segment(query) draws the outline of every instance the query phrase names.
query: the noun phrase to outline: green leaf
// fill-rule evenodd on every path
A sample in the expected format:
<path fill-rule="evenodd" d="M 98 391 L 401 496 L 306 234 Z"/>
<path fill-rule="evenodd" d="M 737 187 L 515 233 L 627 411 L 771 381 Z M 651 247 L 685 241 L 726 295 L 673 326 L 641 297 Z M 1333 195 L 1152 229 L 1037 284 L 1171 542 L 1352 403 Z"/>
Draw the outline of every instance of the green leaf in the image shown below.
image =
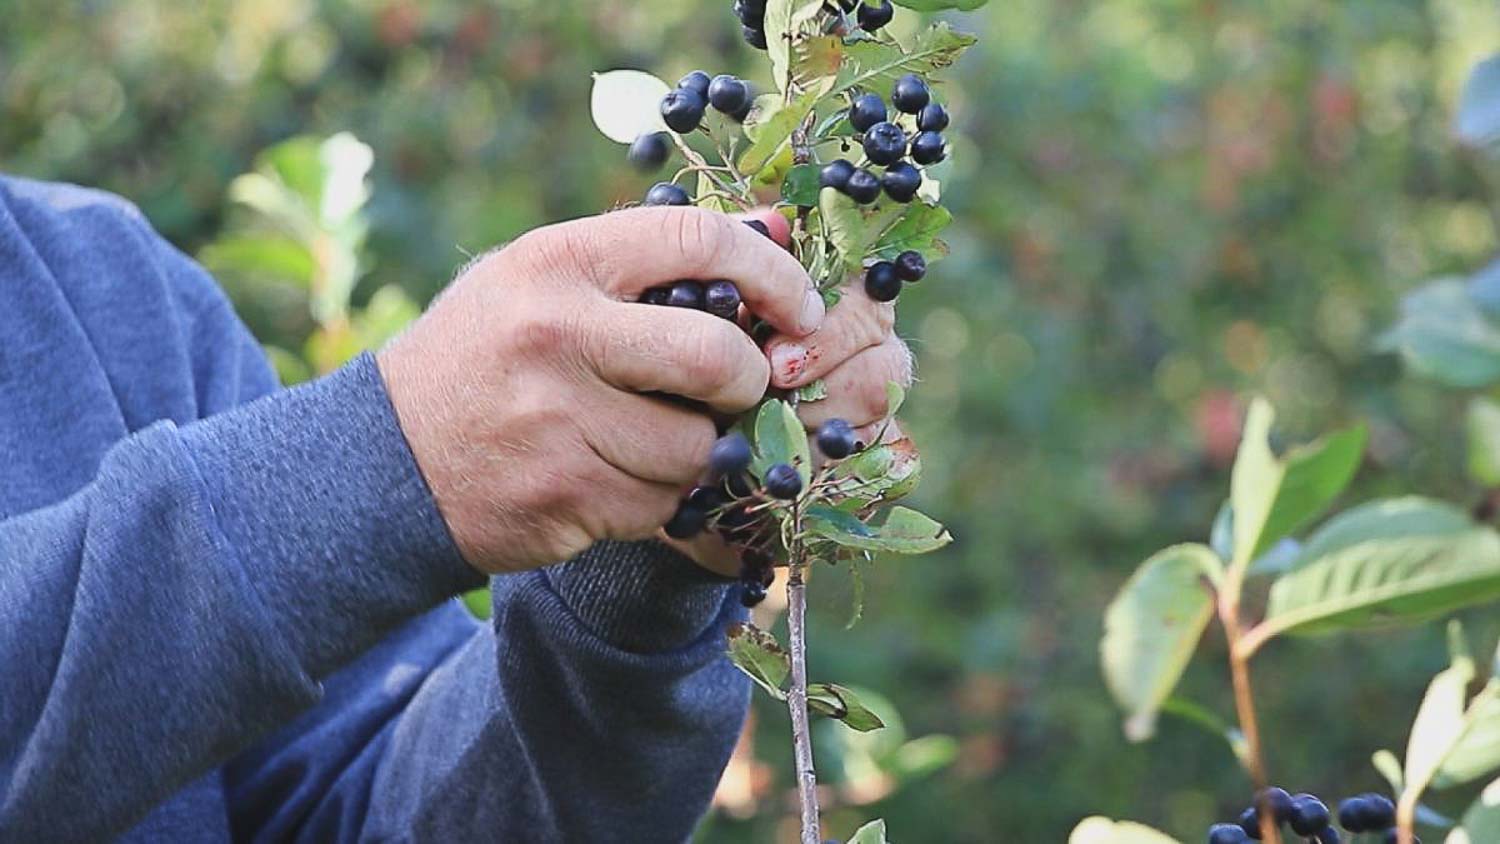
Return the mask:
<path fill-rule="evenodd" d="M 1462 627 L 1455 621 L 1449 624 L 1451 660 L 1450 667 L 1438 673 L 1430 683 L 1411 728 L 1404 767 L 1404 778 L 1408 789 L 1423 790 L 1436 774 L 1448 753 L 1463 735 L 1466 690 L 1475 673 L 1475 665 L 1462 639 Z"/>
<path fill-rule="evenodd" d="M 698 207 L 725 213 L 733 213 L 739 210 L 733 203 L 720 195 L 722 191 L 708 174 L 699 172 L 697 179 L 697 185 L 695 195 L 695 203 Z"/>
<path fill-rule="evenodd" d="M 1116 821 L 1100 816 L 1091 816 L 1082 821 L 1072 830 L 1067 844 L 1180 844 L 1175 839 L 1150 827 L 1130 821 Z"/>
<path fill-rule="evenodd" d="M 1492 529 L 1460 521 L 1434 504 L 1400 502 L 1370 505 L 1331 523 L 1311 539 L 1305 557 L 1272 585 L 1265 620 L 1251 634 L 1263 639 L 1284 633 L 1309 634 L 1432 617 L 1500 597 L 1500 540 Z M 1384 529 L 1376 525 L 1382 505 L 1400 521 Z M 1362 540 L 1357 531 L 1367 525 L 1374 535 Z"/>
<path fill-rule="evenodd" d="M 858 87 L 888 97 L 895 79 L 908 73 L 926 76 L 951 65 L 965 49 L 978 41 L 974 36 L 957 32 L 948 23 L 940 22 L 923 32 L 910 47 L 897 48 L 875 40 L 862 40 L 847 44 L 844 65 L 834 89 L 841 91 Z"/>
<path fill-rule="evenodd" d="M 1230 501 L 1224 500 L 1217 512 L 1210 531 L 1209 544 L 1212 550 L 1222 559 L 1230 559 L 1233 554 L 1233 513 Z"/>
<path fill-rule="evenodd" d="M 906 397 L 906 390 L 897 381 L 887 381 L 885 389 L 887 401 L 885 412 L 886 417 L 894 416 L 904 404 Z"/>
<path fill-rule="evenodd" d="M 829 393 L 825 379 L 817 379 L 796 390 L 797 401 L 809 403 L 826 399 Z"/>
<path fill-rule="evenodd" d="M 1213 595 L 1203 582 L 1223 565 L 1210 548 L 1200 544 L 1182 544 L 1164 549 L 1143 562 L 1107 608 L 1100 648 L 1105 681 L 1113 697 L 1126 714 L 1125 733 L 1131 741 L 1143 741 L 1153 735 L 1158 712 L 1179 681 L 1213 612 Z"/>
<path fill-rule="evenodd" d="M 1449 752 L 1434 777 L 1432 784 L 1434 788 L 1447 788 L 1479 779 L 1500 767 L 1500 676 L 1500 647 L 1491 663 L 1491 676 L 1487 683 L 1471 700 L 1465 712 L 1465 728 L 1462 735 Z"/>
<path fill-rule="evenodd" d="M 203 248 L 198 255 L 201 262 L 216 275 L 238 273 L 291 284 L 303 289 L 308 289 L 317 270 L 317 263 L 310 250 L 297 239 L 278 234 L 239 234 L 220 237 Z"/>
<path fill-rule="evenodd" d="M 488 620 L 492 614 L 492 596 L 489 587 L 485 586 L 463 593 L 462 600 L 465 606 L 474 617 L 481 620 Z"/>
<path fill-rule="evenodd" d="M 1263 398 L 1256 397 L 1249 411 L 1231 479 L 1234 563 L 1244 567 L 1277 541 L 1319 514 L 1347 486 L 1359 464 L 1366 438 L 1363 426 L 1341 431 L 1294 450 L 1280 460 L 1271 452 L 1269 436 L 1275 412 Z"/>
<path fill-rule="evenodd" d="M 905 438 L 892 442 L 872 446 L 838 464 L 834 476 L 839 479 L 839 491 L 843 494 L 867 501 L 892 501 L 906 495 L 919 484 L 922 466 L 920 456 L 911 440 Z"/>
<path fill-rule="evenodd" d="M 1295 571 L 1336 552 L 1366 542 L 1422 536 L 1442 537 L 1464 532 L 1474 527 L 1470 517 L 1461 510 L 1447 503 L 1417 496 L 1373 500 L 1352 508 L 1331 518 L 1310 535 L 1288 570 Z"/>
<path fill-rule="evenodd" d="M 869 822 L 859 828 L 849 840 L 847 844 L 888 844 L 886 825 L 882 818 Z"/>
<path fill-rule="evenodd" d="M 834 684 L 813 683 L 808 685 L 808 703 L 810 710 L 842 722 L 850 728 L 860 732 L 867 732 L 885 727 L 883 721 L 860 701 L 857 695 L 848 688 Z"/>
<path fill-rule="evenodd" d="M 618 143 L 629 144 L 642 134 L 669 130 L 661 119 L 660 108 L 661 100 L 672 90 L 666 82 L 647 72 L 628 69 L 594 73 L 591 97 L 591 114 L 596 127 L 608 138 Z"/>
<path fill-rule="evenodd" d="M 879 258 L 889 260 L 906 250 L 915 250 L 924 254 L 932 262 L 946 255 L 946 247 L 939 247 L 940 242 L 936 236 L 952 221 L 952 215 L 946 208 L 918 202 L 909 204 L 905 212 L 881 234 L 874 247 L 874 254 Z"/>
<path fill-rule="evenodd" d="M 1485 397 L 1475 397 L 1469 404 L 1466 417 L 1467 427 L 1467 465 L 1469 477 L 1483 486 L 1500 486 L 1500 403 Z"/>
<path fill-rule="evenodd" d="M 748 623 L 737 623 L 730 626 L 727 632 L 728 654 L 732 662 L 762 688 L 778 700 L 785 700 L 785 694 L 782 688 L 790 672 L 790 657 L 771 634 Z"/>
<path fill-rule="evenodd" d="M 805 487 L 811 476 L 811 454 L 805 430 L 792 407 L 784 401 L 773 399 L 762 404 L 757 416 L 755 426 L 755 442 L 756 458 L 752 467 L 758 477 L 763 477 L 767 469 L 778 463 L 787 463 L 798 470 Z"/>
<path fill-rule="evenodd" d="M 777 95 L 767 94 L 757 98 L 757 110 L 745 124 L 745 132 L 751 143 L 737 161 L 740 172 L 752 175 L 759 174 L 781 152 L 789 149 L 791 134 L 812 110 L 818 98 L 814 92 L 805 92 L 788 103 L 783 103 Z"/>
<path fill-rule="evenodd" d="M 1486 844 L 1500 840 L 1500 778 L 1488 784 L 1466 810 L 1457 829 L 1451 831 L 1446 839 L 1445 844 Z"/>
<path fill-rule="evenodd" d="M 1387 749 L 1381 749 L 1372 754 L 1371 763 L 1376 770 L 1390 784 L 1392 792 L 1398 794 L 1404 789 L 1404 778 L 1400 762 L 1394 753 Z"/>
<path fill-rule="evenodd" d="M 1486 316 L 1473 299 L 1464 279 L 1446 278 L 1425 285 L 1404 297 L 1401 304 L 1401 314 L 1396 325 L 1383 335 L 1378 344 L 1383 349 L 1398 351 L 1409 368 L 1416 374 L 1453 387 L 1470 388 L 1486 386 L 1500 381 L 1500 328 Z"/>
<path fill-rule="evenodd" d="M 901 506 L 892 507 L 884 522 L 879 525 L 860 524 L 856 527 L 841 525 L 825 519 L 805 520 L 806 529 L 812 534 L 829 540 L 843 547 L 873 552 L 885 552 L 909 555 L 926 553 L 939 549 L 952 541 L 952 537 L 941 524 L 921 513 Z"/>
<path fill-rule="evenodd" d="M 822 0 L 768 0 L 763 21 L 768 56 L 772 67 L 772 76 L 778 90 L 785 93 L 792 78 L 792 44 L 820 35 L 816 24 L 822 10 Z"/>
<path fill-rule="evenodd" d="M 793 166 L 782 183 L 781 196 L 783 201 L 793 205 L 810 207 L 818 203 L 820 187 L 820 167 L 811 163 Z"/>
<path fill-rule="evenodd" d="M 910 206 L 892 202 L 884 202 L 871 206 L 859 206 L 846 196 L 831 188 L 825 188 L 819 194 L 819 207 L 828 241 L 838 251 L 839 263 L 834 269 L 836 277 L 842 282 L 845 273 L 858 270 L 888 229 L 898 222 Z"/>

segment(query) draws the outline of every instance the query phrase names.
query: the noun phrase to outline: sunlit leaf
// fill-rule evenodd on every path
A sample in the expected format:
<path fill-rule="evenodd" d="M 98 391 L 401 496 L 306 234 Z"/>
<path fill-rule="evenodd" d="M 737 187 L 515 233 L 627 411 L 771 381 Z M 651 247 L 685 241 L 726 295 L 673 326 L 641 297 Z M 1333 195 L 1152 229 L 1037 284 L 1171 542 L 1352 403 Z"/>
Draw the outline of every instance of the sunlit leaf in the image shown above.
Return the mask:
<path fill-rule="evenodd" d="M 1068 839 L 1068 844 L 1179 844 L 1177 840 L 1148 826 L 1128 821 L 1116 821 L 1100 816 L 1093 816 L 1083 820 L 1073 829 Z"/>
<path fill-rule="evenodd" d="M 1199 544 L 1185 544 L 1164 549 L 1143 562 L 1106 610 L 1100 656 L 1108 689 L 1126 714 L 1125 733 L 1133 741 L 1145 740 L 1153 734 L 1159 708 L 1175 688 L 1211 616 L 1213 607 L 1212 595 L 1203 580 L 1223 564 L 1210 548 Z"/>
<path fill-rule="evenodd" d="M 814 93 L 809 92 L 798 96 L 789 103 L 783 103 L 776 95 L 768 94 L 757 98 L 757 110 L 745 124 L 745 131 L 752 144 L 738 158 L 737 166 L 742 173 L 754 175 L 758 173 L 780 153 L 789 151 L 789 140 L 793 131 L 808 115 L 818 100 Z"/>
<path fill-rule="evenodd" d="M 762 688 L 778 700 L 785 700 L 785 694 L 782 687 L 790 673 L 790 657 L 771 634 L 748 623 L 738 623 L 730 626 L 727 632 L 728 652 L 731 661 Z"/>
<path fill-rule="evenodd" d="M 891 509 L 883 523 L 876 525 L 861 525 L 856 529 L 847 529 L 828 520 L 811 521 L 806 525 L 809 532 L 844 547 L 873 552 L 885 552 L 901 554 L 921 554 L 936 550 L 952 541 L 952 537 L 941 524 L 919 512 L 897 505 Z"/>
<path fill-rule="evenodd" d="M 944 256 L 946 250 L 934 249 L 938 234 L 952 221 L 952 215 L 946 208 L 919 203 L 911 203 L 900 217 L 882 233 L 874 247 L 874 254 L 880 258 L 888 260 L 907 250 L 915 250 L 924 254 L 930 263 Z"/>
<path fill-rule="evenodd" d="M 938 22 L 918 36 L 914 43 L 903 49 L 897 49 L 879 41 L 864 40 L 849 44 L 846 48 L 846 60 L 836 86 L 837 91 L 852 88 L 868 89 L 887 98 L 895 79 L 908 73 L 926 76 L 952 64 L 962 52 L 978 40 L 971 35 L 957 32 L 947 22 Z"/>
<path fill-rule="evenodd" d="M 1467 436 L 1467 465 L 1470 478 L 1483 486 L 1500 486 L 1500 403 L 1486 397 L 1475 397 L 1468 405 L 1466 420 Z"/>
<path fill-rule="evenodd" d="M 859 828 L 849 840 L 847 844 L 888 844 L 886 825 L 882 818 L 869 822 Z"/>
<path fill-rule="evenodd" d="M 810 478 L 811 468 L 811 455 L 805 430 L 794 409 L 786 402 L 774 399 L 764 402 L 757 415 L 755 425 L 755 458 L 752 468 L 758 477 L 763 477 L 767 469 L 778 463 L 790 464 L 799 471 L 805 486 Z"/>
<path fill-rule="evenodd" d="M 1455 620 L 1449 628 L 1451 666 L 1438 673 L 1430 683 L 1411 728 L 1405 759 L 1404 778 L 1409 788 L 1421 788 L 1432 780 L 1447 755 L 1462 736 L 1465 726 L 1463 716 L 1466 704 L 1466 689 L 1475 676 L 1475 664 L 1463 640 L 1461 627 Z"/>
<path fill-rule="evenodd" d="M 885 725 L 880 718 L 861 702 L 857 694 L 848 688 L 836 684 L 812 683 L 808 685 L 808 702 L 809 708 L 823 715 L 840 721 L 852 729 L 862 732 L 867 732 L 881 728 Z"/>
<path fill-rule="evenodd" d="M 642 134 L 668 131 L 661 117 L 660 108 L 661 100 L 672 90 L 667 83 L 653 75 L 639 70 L 621 69 L 594 74 L 591 96 L 591 112 L 594 123 L 605 136 L 618 143 L 629 144 Z"/>

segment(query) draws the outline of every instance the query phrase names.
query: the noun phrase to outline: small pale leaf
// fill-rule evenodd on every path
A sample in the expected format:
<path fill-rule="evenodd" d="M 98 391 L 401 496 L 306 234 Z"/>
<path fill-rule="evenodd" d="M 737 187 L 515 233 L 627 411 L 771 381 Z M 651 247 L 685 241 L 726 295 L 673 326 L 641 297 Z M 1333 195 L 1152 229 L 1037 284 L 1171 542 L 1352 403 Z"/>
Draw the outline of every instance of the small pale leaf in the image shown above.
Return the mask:
<path fill-rule="evenodd" d="M 651 74 L 639 70 L 621 69 L 594 74 L 591 98 L 591 113 L 595 124 L 606 137 L 618 143 L 629 144 L 642 134 L 667 130 L 660 113 L 660 102 L 671 90 L 667 83 Z"/>

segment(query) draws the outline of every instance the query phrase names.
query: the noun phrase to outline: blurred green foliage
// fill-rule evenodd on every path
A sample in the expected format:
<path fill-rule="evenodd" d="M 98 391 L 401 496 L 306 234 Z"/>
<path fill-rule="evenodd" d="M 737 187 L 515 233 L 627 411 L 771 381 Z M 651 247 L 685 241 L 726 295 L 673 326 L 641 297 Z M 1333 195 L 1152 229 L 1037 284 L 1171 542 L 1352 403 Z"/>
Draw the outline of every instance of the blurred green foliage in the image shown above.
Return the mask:
<path fill-rule="evenodd" d="M 847 833 L 865 816 L 885 816 L 898 840 L 1059 842 L 1084 814 L 1137 818 L 1187 838 L 1243 803 L 1246 786 L 1225 746 L 1168 717 L 1151 747 L 1128 745 L 1100 677 L 1097 653 L 1102 608 L 1138 561 L 1160 546 L 1203 533 L 1221 499 L 1247 394 L 1266 393 L 1293 437 L 1366 421 L 1371 451 L 1343 505 L 1379 494 L 1417 492 L 1462 502 L 1478 496 L 1463 478 L 1464 394 L 1402 376 L 1396 357 L 1373 350 L 1402 293 L 1428 277 L 1477 270 L 1496 250 L 1495 204 L 1473 162 L 1450 141 L 1455 100 L 1467 70 L 1500 42 L 1500 17 L 1486 0 L 1015 0 L 961 18 L 983 41 L 959 65 L 949 92 L 960 151 L 944 198 L 955 214 L 952 257 L 902 299 L 901 327 L 921 361 L 905 424 L 923 446 L 926 476 L 918 504 L 950 525 L 958 542 L 935 556 L 875 567 L 862 624 L 845 632 L 849 586 L 827 578 L 814 589 L 814 666 L 888 694 L 913 737 L 942 732 L 958 740 L 955 763 L 863 807 L 831 810 L 829 833 Z M 286 138 L 351 132 L 374 150 L 354 309 L 390 285 L 426 302 L 470 255 L 546 222 L 596 212 L 637 197 L 650 181 L 623 168 L 623 150 L 594 132 L 587 113 L 590 71 L 641 66 L 669 79 L 695 67 L 741 73 L 762 65 L 740 42 L 726 0 L 616 3 L 264 0 L 259 3 L 17 0 L 0 28 L 0 169 L 113 189 L 135 201 L 170 239 L 191 252 L 261 226 L 230 188 L 261 151 Z M 1344 794 L 1378 787 L 1369 749 L 1399 745 L 1427 678 L 1446 663 L 1440 630 L 1277 644 L 1256 661 L 1271 771 L 1290 788 Z M 274 284 L 230 283 L 239 310 L 265 342 L 303 354 L 321 326 Z M 782 791 L 771 789 L 754 818 L 713 817 L 704 828 L 708 841 L 764 840 L 785 832 Z M 1228 713 L 1220 653 L 1195 661 L 1183 692 Z M 758 732 L 759 753 L 784 785 L 789 753 L 781 728 Z M 827 769 L 858 767 L 859 756 L 826 749 Z M 1470 627 L 1492 639 L 1497 625 L 1481 616 Z"/>

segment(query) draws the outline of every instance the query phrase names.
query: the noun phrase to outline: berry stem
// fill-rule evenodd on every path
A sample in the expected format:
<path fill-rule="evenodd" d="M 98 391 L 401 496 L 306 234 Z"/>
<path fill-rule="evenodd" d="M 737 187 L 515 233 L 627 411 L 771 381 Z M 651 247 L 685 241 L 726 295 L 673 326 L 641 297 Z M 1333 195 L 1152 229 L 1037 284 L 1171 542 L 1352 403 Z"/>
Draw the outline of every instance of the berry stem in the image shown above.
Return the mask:
<path fill-rule="evenodd" d="M 1254 703 L 1253 689 L 1249 665 L 1251 651 L 1243 646 L 1244 636 L 1239 619 L 1240 578 L 1231 574 L 1218 596 L 1218 611 L 1229 645 L 1229 658 L 1237 717 L 1245 742 L 1245 757 L 1243 761 L 1250 775 L 1257 794 L 1264 794 L 1268 784 Z M 1280 844 L 1279 829 L 1269 806 L 1262 806 L 1260 812 L 1262 839 L 1265 844 Z"/>
<path fill-rule="evenodd" d="M 705 159 L 689 146 L 685 142 L 681 136 L 676 133 L 670 133 L 675 144 L 689 163 L 689 169 L 699 172 L 705 175 L 712 181 L 740 206 L 742 210 L 749 210 L 752 206 L 737 186 L 727 183 L 715 170 L 724 168 L 713 168 Z"/>
<path fill-rule="evenodd" d="M 1397 844 L 1414 844 L 1414 826 L 1416 807 L 1422 790 L 1412 788 L 1408 785 L 1403 791 L 1397 804 Z"/>
<path fill-rule="evenodd" d="M 807 692 L 805 612 L 806 607 L 804 546 L 801 540 L 802 531 L 800 506 L 794 505 L 792 513 L 793 539 L 789 549 L 789 571 L 787 585 L 789 640 L 791 663 L 791 681 L 787 699 L 793 734 L 794 756 L 801 821 L 801 844 L 817 844 L 821 841 L 816 772 L 814 763 L 807 705 Z"/>

